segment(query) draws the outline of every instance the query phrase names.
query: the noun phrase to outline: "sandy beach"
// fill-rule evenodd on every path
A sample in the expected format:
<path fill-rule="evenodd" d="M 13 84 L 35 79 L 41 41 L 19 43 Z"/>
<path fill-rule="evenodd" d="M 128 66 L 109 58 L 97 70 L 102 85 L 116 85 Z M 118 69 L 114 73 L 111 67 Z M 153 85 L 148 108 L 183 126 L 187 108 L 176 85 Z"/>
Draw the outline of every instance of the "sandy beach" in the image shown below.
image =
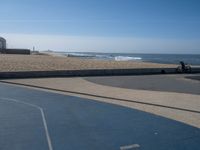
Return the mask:
<path fill-rule="evenodd" d="M 7 55 L 1 54 L 0 57 L 0 71 L 2 72 L 23 71 L 43 71 L 64 70 L 74 70 L 95 69 L 111 69 L 142 68 L 164 68 L 177 67 L 177 65 L 161 64 L 143 62 L 125 61 L 105 61 L 101 60 L 85 59 L 76 58 L 47 55 Z"/>

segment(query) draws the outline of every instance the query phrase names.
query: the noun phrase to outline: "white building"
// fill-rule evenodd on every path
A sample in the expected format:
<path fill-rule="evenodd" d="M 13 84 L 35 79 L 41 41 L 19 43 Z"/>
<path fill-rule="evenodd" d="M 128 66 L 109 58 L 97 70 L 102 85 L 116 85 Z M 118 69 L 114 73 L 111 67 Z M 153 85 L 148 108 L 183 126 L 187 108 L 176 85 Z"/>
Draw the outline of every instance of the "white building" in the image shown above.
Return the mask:
<path fill-rule="evenodd" d="M 6 48 L 6 39 L 2 38 L 1 36 L 0 39 L 0 50 L 5 50 Z"/>

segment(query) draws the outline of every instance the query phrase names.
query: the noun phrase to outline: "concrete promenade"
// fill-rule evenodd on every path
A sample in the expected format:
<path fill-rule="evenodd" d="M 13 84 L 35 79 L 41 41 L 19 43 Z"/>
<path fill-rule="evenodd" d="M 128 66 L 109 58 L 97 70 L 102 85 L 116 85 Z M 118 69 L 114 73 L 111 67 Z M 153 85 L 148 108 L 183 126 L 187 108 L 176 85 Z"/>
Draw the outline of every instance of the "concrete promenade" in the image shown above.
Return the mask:
<path fill-rule="evenodd" d="M 128 89 L 145 90 L 156 91 L 171 92 L 182 93 L 195 94 L 200 95 L 200 82 L 197 80 L 200 78 L 200 74 L 180 74 L 176 75 L 153 75 L 145 76 L 147 75 L 133 76 L 128 76 L 102 77 L 89 77 L 83 78 L 88 81 L 99 84 L 114 87 L 124 88 Z"/>
<path fill-rule="evenodd" d="M 157 149 L 162 150 L 176 150 L 180 149 L 189 150 L 199 150 L 200 136 L 200 129 L 180 122 L 134 109 L 111 104 L 105 99 L 106 103 L 96 101 L 91 97 L 90 99 L 76 96 L 71 96 L 66 93 L 62 94 L 47 92 L 30 88 L 19 87 L 19 86 L 0 83 L 0 149 L 3 150 L 72 150 L 125 150 L 130 149 L 153 150 Z M 75 79 L 76 85 L 71 86 L 71 90 L 82 81 L 81 85 L 89 85 L 88 82 L 84 83 L 81 79 Z M 70 86 L 70 82 L 75 83 L 72 79 L 68 80 L 68 84 L 66 85 L 65 79 L 59 79 L 59 82 L 62 82 L 66 87 Z M 85 89 L 93 88 L 93 91 L 98 90 L 91 86 L 87 87 L 79 87 Z M 42 83 L 50 86 L 49 82 L 43 82 Z M 102 88 L 99 92 L 103 92 Z M 109 93 L 109 89 L 105 89 Z M 160 109 L 156 107 L 155 109 Z M 174 111 L 170 109 L 169 111 Z"/>
<path fill-rule="evenodd" d="M 99 84 L 88 82 L 88 78 L 85 79 L 81 78 L 64 78 L 30 79 L 6 80 L 3 81 L 16 84 L 32 86 L 38 89 L 48 91 L 81 97 L 82 98 L 87 98 L 104 102 L 111 103 L 132 108 L 140 110 L 169 118 L 200 128 L 200 96 L 198 93 L 198 89 L 199 81 L 187 79 L 182 77 L 172 75 L 170 76 L 162 76 L 164 80 L 171 77 L 171 86 L 173 90 L 172 92 L 169 85 L 164 89 L 160 90 L 155 89 L 162 85 L 151 84 L 153 89 L 147 90 L 129 88 L 129 89 L 122 87 L 115 87 Z M 186 87 L 180 91 L 179 87 L 175 88 L 173 84 L 173 78 L 178 82 L 183 84 Z M 130 76 L 126 77 L 121 77 L 120 81 L 116 76 L 117 81 L 120 82 L 126 81 Z M 155 83 L 159 77 L 158 77 L 154 79 Z M 96 78 L 96 82 L 99 82 L 100 80 Z M 133 81 L 128 82 L 133 84 L 134 79 Z M 141 84 L 142 84 L 144 80 L 141 80 Z M 95 78 L 91 79 L 89 80 L 95 80 Z M 166 90 L 168 87 L 168 91 L 163 91 Z M 137 75 L 135 78 L 138 79 Z M 189 86 L 190 88 L 186 88 Z M 191 88 L 194 89 L 189 90 Z M 145 77 L 148 78 L 149 76 Z M 113 79 L 114 82 L 114 76 Z"/>

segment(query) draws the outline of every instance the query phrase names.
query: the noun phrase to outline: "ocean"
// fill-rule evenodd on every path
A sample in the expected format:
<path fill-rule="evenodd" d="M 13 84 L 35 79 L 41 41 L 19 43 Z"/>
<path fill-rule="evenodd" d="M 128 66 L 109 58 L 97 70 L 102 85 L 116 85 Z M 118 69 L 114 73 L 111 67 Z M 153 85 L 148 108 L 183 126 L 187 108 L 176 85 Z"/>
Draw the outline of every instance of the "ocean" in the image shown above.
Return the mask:
<path fill-rule="evenodd" d="M 195 65 L 200 65 L 200 54 L 140 54 L 122 53 L 100 53 L 82 52 L 59 52 L 59 54 L 66 55 L 70 57 L 78 57 L 84 59 L 89 59 L 106 60 L 125 61 L 134 61 L 151 62 L 156 63 L 173 64 L 179 64 L 180 61 L 184 61 L 186 64 Z"/>

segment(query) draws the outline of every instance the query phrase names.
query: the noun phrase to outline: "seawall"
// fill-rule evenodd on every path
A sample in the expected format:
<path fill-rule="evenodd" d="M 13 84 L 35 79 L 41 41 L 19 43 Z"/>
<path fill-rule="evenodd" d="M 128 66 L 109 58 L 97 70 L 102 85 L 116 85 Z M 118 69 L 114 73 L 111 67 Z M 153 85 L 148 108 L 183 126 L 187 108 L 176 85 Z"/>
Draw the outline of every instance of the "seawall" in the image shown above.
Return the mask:
<path fill-rule="evenodd" d="M 166 74 L 178 74 L 176 70 L 176 68 L 145 68 L 143 69 L 105 69 L 87 70 L 67 70 L 49 71 L 34 71 L 16 72 L 0 72 L 0 79 L 25 78 L 34 78 L 53 77 L 75 77 L 94 76 L 109 76 L 128 75 L 147 75 Z M 193 67 L 191 73 L 200 73 L 200 68 L 196 67 L 194 69 Z"/>

